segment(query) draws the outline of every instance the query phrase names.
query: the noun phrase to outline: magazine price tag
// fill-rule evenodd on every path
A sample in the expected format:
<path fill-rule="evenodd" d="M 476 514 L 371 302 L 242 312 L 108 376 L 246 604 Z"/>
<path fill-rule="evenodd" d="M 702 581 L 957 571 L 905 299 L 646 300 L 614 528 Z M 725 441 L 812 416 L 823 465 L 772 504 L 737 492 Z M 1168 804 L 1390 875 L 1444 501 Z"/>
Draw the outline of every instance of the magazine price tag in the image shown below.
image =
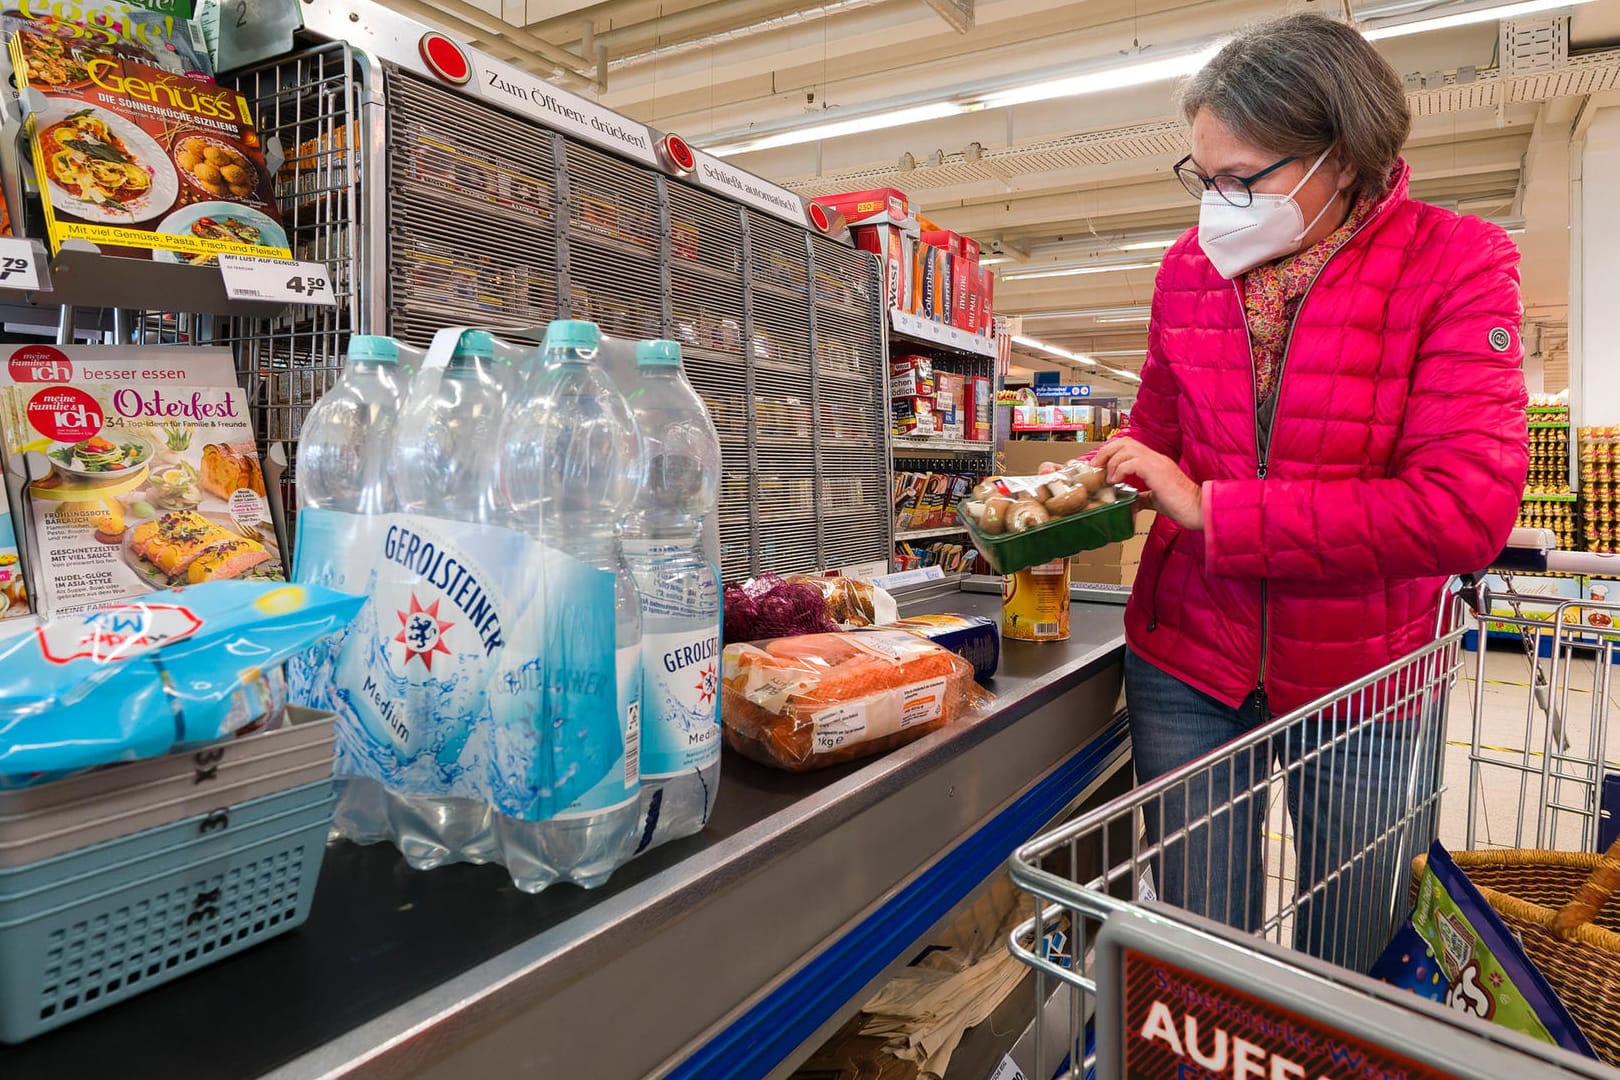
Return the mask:
<path fill-rule="evenodd" d="M 248 300 L 324 306 L 336 306 L 337 302 L 330 271 L 320 263 L 285 260 L 256 256 L 220 255 L 218 261 L 227 296 L 233 300 Z"/>
<path fill-rule="evenodd" d="M 0 237 L 0 288 L 37 292 L 49 287 L 48 282 L 42 285 L 41 269 L 45 261 L 44 247 L 36 241 L 14 237 Z"/>

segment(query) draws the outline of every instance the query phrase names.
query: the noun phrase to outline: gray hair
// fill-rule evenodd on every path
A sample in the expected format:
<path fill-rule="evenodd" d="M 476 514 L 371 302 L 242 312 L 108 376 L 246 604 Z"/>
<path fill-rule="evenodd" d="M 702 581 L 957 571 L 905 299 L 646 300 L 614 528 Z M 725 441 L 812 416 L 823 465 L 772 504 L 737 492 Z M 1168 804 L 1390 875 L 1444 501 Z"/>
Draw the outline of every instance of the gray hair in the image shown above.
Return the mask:
<path fill-rule="evenodd" d="M 1302 13 L 1267 21 L 1239 35 L 1184 86 L 1179 102 L 1188 122 L 1207 107 L 1243 140 L 1280 155 L 1315 156 L 1332 147 L 1357 174 L 1357 193 L 1377 198 L 1386 192 L 1393 167 L 1411 128 L 1411 115 L 1401 78 L 1375 48 L 1352 27 L 1319 14 Z"/>

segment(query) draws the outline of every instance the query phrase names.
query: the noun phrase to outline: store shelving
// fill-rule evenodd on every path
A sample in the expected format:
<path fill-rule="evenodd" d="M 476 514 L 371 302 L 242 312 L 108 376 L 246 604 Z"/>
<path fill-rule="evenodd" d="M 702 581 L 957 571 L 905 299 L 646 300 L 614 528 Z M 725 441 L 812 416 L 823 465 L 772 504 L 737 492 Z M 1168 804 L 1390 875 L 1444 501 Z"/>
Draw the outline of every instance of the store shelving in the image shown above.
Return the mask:
<path fill-rule="evenodd" d="M 930 456 L 936 454 L 986 454 L 994 452 L 995 442 L 958 440 L 927 436 L 893 436 L 892 449 L 896 455 L 907 455 Z"/>
<path fill-rule="evenodd" d="M 895 536 L 897 542 L 902 541 L 911 541 L 936 538 L 966 534 L 966 529 L 960 526 L 951 526 L 934 528 L 898 531 Z"/>
<path fill-rule="evenodd" d="M 718 524 L 723 577 L 731 581 L 764 571 L 815 572 L 880 561 L 888 556 L 891 511 L 881 281 L 872 258 L 700 186 L 617 156 L 392 65 L 379 72 L 350 70 L 336 49 L 319 70 L 285 78 L 275 66 L 254 73 L 243 88 L 262 116 L 261 127 L 288 146 L 337 146 L 284 177 L 292 190 L 315 189 L 303 171 L 345 169 L 344 197 L 312 201 L 291 230 L 341 277 L 353 266 L 366 268 L 357 303 L 337 314 L 316 310 L 312 330 L 288 321 L 238 320 L 216 340 L 236 347 L 265 441 L 294 441 L 309 405 L 329 383 L 349 332 L 387 332 L 420 346 L 445 325 L 470 324 L 520 336 L 557 317 L 590 319 L 616 338 L 664 337 L 682 342 L 692 383 L 707 402 L 721 437 L 725 473 Z M 372 93 L 387 107 L 378 139 L 349 150 L 331 132 L 365 124 L 360 103 Z M 309 85 L 321 96 L 308 100 L 285 89 Z M 772 521 L 772 510 L 791 504 L 792 515 Z M 470 218 L 482 224 L 468 246 Z"/>
<path fill-rule="evenodd" d="M 1542 407 L 1527 410 L 1530 450 L 1530 466 L 1522 499 L 1518 523 L 1523 527 L 1552 529 L 1557 536 L 1560 550 L 1575 550 L 1580 536 L 1576 513 L 1577 493 L 1571 489 L 1570 463 L 1571 459 L 1570 430 L 1567 411 L 1553 410 Z"/>
<path fill-rule="evenodd" d="M 915 314 L 891 309 L 891 335 L 930 346 L 941 347 L 972 355 L 994 359 L 996 355 L 995 339 L 942 324 Z"/>

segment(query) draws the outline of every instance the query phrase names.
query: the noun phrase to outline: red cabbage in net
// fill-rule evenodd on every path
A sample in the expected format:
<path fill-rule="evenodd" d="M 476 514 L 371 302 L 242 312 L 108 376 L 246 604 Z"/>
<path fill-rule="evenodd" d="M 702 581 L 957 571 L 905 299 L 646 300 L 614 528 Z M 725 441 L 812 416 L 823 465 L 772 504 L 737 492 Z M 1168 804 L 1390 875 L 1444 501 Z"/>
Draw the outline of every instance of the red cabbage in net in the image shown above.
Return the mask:
<path fill-rule="evenodd" d="M 804 584 L 785 582 L 775 574 L 767 573 L 742 585 L 727 585 L 724 592 L 724 639 L 727 644 L 817 633 L 837 632 L 838 628 L 827 615 L 825 599 L 818 589 Z"/>

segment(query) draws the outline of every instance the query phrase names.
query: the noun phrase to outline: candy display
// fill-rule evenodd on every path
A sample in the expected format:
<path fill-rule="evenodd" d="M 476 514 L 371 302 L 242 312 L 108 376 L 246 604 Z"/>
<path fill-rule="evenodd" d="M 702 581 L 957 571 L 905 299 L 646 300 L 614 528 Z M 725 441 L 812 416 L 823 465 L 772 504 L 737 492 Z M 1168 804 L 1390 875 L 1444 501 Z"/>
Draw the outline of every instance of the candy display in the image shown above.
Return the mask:
<path fill-rule="evenodd" d="M 895 566 L 897 571 L 903 571 L 936 566 L 951 574 L 971 574 L 979 572 L 980 554 L 972 545 L 959 542 L 939 541 L 924 543 L 903 540 L 895 546 Z"/>
<path fill-rule="evenodd" d="M 1620 541 L 1616 535 L 1616 514 L 1620 507 L 1620 427 L 1584 427 L 1579 430 L 1579 457 L 1581 534 L 1584 550 L 1607 554 L 1620 553 Z"/>
<path fill-rule="evenodd" d="M 940 227 L 917 212 L 908 195 L 891 187 L 821 196 L 816 201 L 826 212 L 844 217 L 857 247 L 877 255 L 884 266 L 885 292 L 889 308 L 914 314 L 969 333 L 986 336 L 993 334 L 993 271 L 981 265 L 981 247 L 973 238 Z"/>
<path fill-rule="evenodd" d="M 818 634 L 728 646 L 725 651 L 722 713 L 727 744 L 751 759 L 790 771 L 808 771 L 890 750 L 952 723 L 991 699 L 973 680 L 973 665 L 942 646 L 903 631 L 872 631 L 843 634 Z"/>

